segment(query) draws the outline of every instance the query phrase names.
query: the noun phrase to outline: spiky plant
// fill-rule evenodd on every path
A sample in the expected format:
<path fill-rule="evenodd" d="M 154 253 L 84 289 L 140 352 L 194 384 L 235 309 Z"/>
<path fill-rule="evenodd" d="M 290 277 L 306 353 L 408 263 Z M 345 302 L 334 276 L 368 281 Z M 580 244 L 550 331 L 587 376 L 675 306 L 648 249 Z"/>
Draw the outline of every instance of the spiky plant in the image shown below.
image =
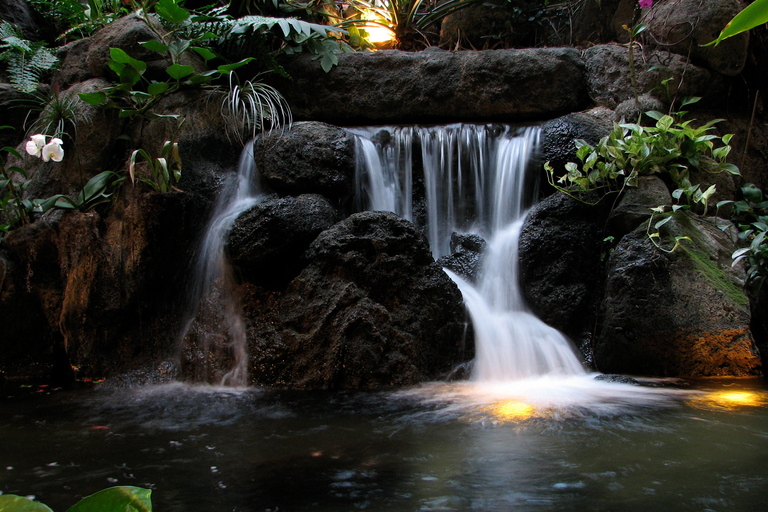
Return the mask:
<path fill-rule="evenodd" d="M 236 137 L 239 142 L 244 143 L 244 136 L 250 134 L 251 140 L 259 132 L 284 129 L 292 125 L 292 113 L 289 106 L 284 98 L 274 87 L 258 81 L 245 81 L 241 86 L 235 73 L 231 72 L 229 78 L 229 89 L 224 98 L 221 105 L 221 112 L 226 121 L 230 133 Z"/>

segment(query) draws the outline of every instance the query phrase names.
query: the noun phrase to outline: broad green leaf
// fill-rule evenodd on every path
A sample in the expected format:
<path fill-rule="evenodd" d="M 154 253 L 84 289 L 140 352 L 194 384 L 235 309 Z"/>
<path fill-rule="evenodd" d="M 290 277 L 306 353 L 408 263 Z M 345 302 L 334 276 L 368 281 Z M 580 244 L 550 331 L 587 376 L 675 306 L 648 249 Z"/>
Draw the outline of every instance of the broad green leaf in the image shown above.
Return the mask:
<path fill-rule="evenodd" d="M 81 100 L 90 105 L 94 106 L 98 106 L 103 104 L 107 102 L 107 95 L 102 92 L 95 92 L 91 93 L 77 93 Z"/>
<path fill-rule="evenodd" d="M 768 23 L 768 0 L 755 0 L 731 20 L 724 28 L 717 39 L 703 46 L 717 45 L 725 39 L 739 34 L 761 25 Z"/>
<path fill-rule="evenodd" d="M 223 74 L 227 74 L 234 70 L 246 65 L 252 61 L 254 57 L 249 57 L 247 58 L 235 63 L 223 65 L 218 66 L 217 70 Z"/>
<path fill-rule="evenodd" d="M 105 489 L 87 497 L 68 509 L 67 512 L 152 512 L 151 495 L 151 490 L 143 488 L 130 486 L 118 486 Z"/>
<path fill-rule="evenodd" d="M 52 509 L 41 503 L 33 501 L 25 497 L 14 495 L 0 495 L 0 512 L 53 512 Z"/>
<path fill-rule="evenodd" d="M 110 48 L 110 55 L 111 59 L 118 63 L 127 65 L 131 67 L 140 73 L 146 72 L 147 65 L 145 62 L 131 57 L 123 50 L 119 48 Z"/>
<path fill-rule="evenodd" d="M 190 75 L 194 73 L 195 71 L 193 67 L 188 65 L 174 64 L 166 69 L 167 74 L 173 78 L 179 80 Z"/>
<path fill-rule="evenodd" d="M 190 17 L 190 12 L 179 6 L 175 0 L 159 0 L 155 7 L 157 14 L 170 23 L 177 24 L 184 22 Z"/>
<path fill-rule="evenodd" d="M 653 225 L 654 229 L 658 230 L 659 228 L 671 220 L 672 220 L 672 217 L 667 217 L 665 218 L 660 220 L 660 221 Z"/>
<path fill-rule="evenodd" d="M 169 50 L 174 57 L 174 61 L 176 57 L 177 58 L 185 51 L 190 47 L 190 41 L 183 39 L 175 39 L 169 46 Z"/>
<path fill-rule="evenodd" d="M 159 53 L 163 54 L 168 51 L 169 47 L 166 45 L 156 40 L 152 40 L 143 42 L 138 43 L 146 48 Z"/>
<path fill-rule="evenodd" d="M 192 51 L 193 50 L 201 56 L 206 62 L 217 57 L 217 56 L 214 52 L 207 48 L 201 47 L 192 47 Z"/>
<path fill-rule="evenodd" d="M 152 96 L 156 96 L 160 95 L 164 93 L 168 90 L 169 86 L 168 82 L 152 82 L 147 88 L 147 92 Z"/>
<path fill-rule="evenodd" d="M 762 202 L 763 198 L 762 192 L 755 184 L 749 183 L 741 187 L 741 191 L 744 198 L 749 201 L 755 203 Z"/>

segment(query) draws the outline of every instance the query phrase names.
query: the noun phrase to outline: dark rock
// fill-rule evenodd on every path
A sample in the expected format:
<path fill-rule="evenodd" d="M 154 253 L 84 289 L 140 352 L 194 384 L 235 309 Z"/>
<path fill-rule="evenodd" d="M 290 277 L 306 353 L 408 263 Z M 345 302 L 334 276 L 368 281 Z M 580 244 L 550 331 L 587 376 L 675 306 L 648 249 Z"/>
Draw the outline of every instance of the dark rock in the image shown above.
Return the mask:
<path fill-rule="evenodd" d="M 139 194 L 132 188 L 130 199 L 118 202 L 105 218 L 93 211 L 87 213 L 73 212 L 41 220 L 8 233 L 3 242 L 7 247 L 8 257 L 24 275 L 13 296 L 22 304 L 30 304 L 29 311 L 41 311 L 47 335 L 40 337 L 40 342 L 51 343 L 42 354 L 60 352 L 50 371 L 72 364 L 79 377 L 104 377 L 144 363 L 155 364 L 155 360 L 173 355 L 180 314 L 178 297 L 182 295 L 188 269 L 183 263 L 191 258 L 199 226 L 204 223 L 204 206 L 187 193 Z M 27 370 L 11 361 L 8 365 L 16 375 Z M 35 346 L 24 347 L 26 357 Z M 16 362 L 24 360 L 25 354 L 18 354 Z"/>
<path fill-rule="evenodd" d="M 261 384 L 313 388 L 366 388 L 412 384 L 448 373 L 453 366 L 470 358 L 463 350 L 464 308 L 458 288 L 433 261 L 425 239 L 410 223 L 390 213 L 368 212 L 355 214 L 322 233 L 307 252 L 310 263 L 289 285 L 281 297 L 261 297 L 255 305 L 248 306 L 254 380 Z M 279 321 L 278 327 L 253 315 Z"/>
<path fill-rule="evenodd" d="M 450 243 L 451 254 L 437 259 L 437 265 L 443 268 L 447 268 L 470 282 L 475 282 L 480 269 L 482 256 L 486 249 L 487 245 L 486 241 L 478 235 L 472 234 L 468 234 L 452 233 Z"/>
<path fill-rule="evenodd" d="M 585 108 L 588 102 L 583 64 L 578 51 L 570 48 L 535 48 L 531 49 L 450 52 L 435 50 L 412 53 L 393 50 L 339 54 L 339 64 L 328 73 L 323 71 L 318 60 L 309 55 L 295 55 L 283 62 L 285 69 L 295 80 L 275 79 L 274 84 L 288 100 L 296 119 L 324 121 L 345 126 L 373 124 L 475 121 L 479 119 L 511 122 L 524 120 L 549 118 Z"/>
<path fill-rule="evenodd" d="M 524 296 L 531 310 L 545 322 L 561 331 L 576 343 L 587 360 L 591 360 L 590 341 L 595 322 L 595 301 L 599 298 L 601 277 L 600 259 L 604 248 L 602 231 L 610 204 L 606 201 L 597 206 L 586 205 L 561 193 L 557 193 L 544 200 L 532 209 L 526 219 L 520 235 L 519 247 L 520 255 L 520 280 Z"/>
<path fill-rule="evenodd" d="M 52 39 L 51 34 L 52 27 L 48 26 L 44 19 L 34 10 L 28 1 L 24 0 L 4 0 L 0 5 L 0 19 L 17 26 L 22 32 L 23 38 L 32 41 L 36 41 Z"/>
<path fill-rule="evenodd" d="M 597 44 L 610 42 L 615 40 L 613 25 L 613 18 L 619 6 L 620 0 L 602 0 L 598 2 L 584 2 L 579 5 L 568 28 L 572 39 L 569 43 L 587 47 Z"/>
<path fill-rule="evenodd" d="M 532 37 L 535 32 L 536 25 L 528 21 L 529 15 L 522 11 L 527 7 L 522 0 L 516 0 L 512 2 L 491 1 L 473 5 L 459 10 L 444 17 L 440 29 L 440 46 L 448 50 L 461 49 L 484 50 L 499 45 L 505 48 L 515 48 L 535 46 Z"/>
<path fill-rule="evenodd" d="M 692 60 L 721 74 L 729 76 L 737 76 L 744 68 L 748 53 L 749 33 L 745 32 L 722 41 L 718 46 L 703 46 L 716 39 L 724 27 L 747 5 L 739 0 L 714 0 L 703 3 L 696 0 L 662 0 L 654 2 L 652 8 L 645 10 L 639 21 L 648 24 L 648 30 L 653 37 L 645 39 L 650 47 L 658 46 L 685 56 L 690 54 Z"/>
<path fill-rule="evenodd" d="M 577 148 L 574 141 L 579 138 L 591 145 L 596 145 L 600 139 L 609 134 L 613 127 L 612 117 L 613 113 L 608 109 L 599 107 L 583 112 L 576 112 L 554 119 L 543 124 L 541 136 L 540 151 L 542 162 L 549 162 L 555 171 L 556 177 L 565 174 L 564 167 L 567 162 L 579 162 L 576 156 Z"/>
<path fill-rule="evenodd" d="M 662 51 L 646 51 L 643 57 L 636 51 L 635 66 L 638 91 L 638 95 L 649 93 L 667 104 L 671 98 L 688 96 L 715 97 L 722 89 L 722 80 L 708 71 L 690 63 L 682 56 Z M 592 46 L 583 53 L 586 65 L 589 95 L 596 104 L 614 109 L 621 103 L 630 99 L 634 99 L 627 47 L 613 44 Z M 665 87 L 662 81 L 668 78 L 672 78 Z"/>
<path fill-rule="evenodd" d="M 13 130 L 9 129 L 0 130 L 0 148 L 5 147 L 14 147 L 20 144 L 25 138 L 25 133 L 23 127 L 29 111 L 29 105 L 25 105 L 25 100 L 29 99 L 28 95 L 19 91 L 10 84 L 0 83 L 0 119 L 2 119 L 2 125 L 15 127 Z M 3 154 L 1 158 L 5 159 L 7 155 Z"/>
<path fill-rule="evenodd" d="M 750 329 L 749 302 L 743 291 L 744 270 L 731 267 L 731 255 L 735 246 L 717 227 L 701 219 L 678 212 L 673 219 L 662 226 L 660 241 L 670 250 L 676 237 L 688 236 L 673 253 L 658 250 L 648 237 L 645 226 L 640 227 L 622 239 L 609 259 L 604 297 L 600 314 L 601 322 L 595 345 L 595 361 L 598 369 L 605 372 L 657 376 L 743 376 L 760 374 L 760 363 Z"/>
<path fill-rule="evenodd" d="M 666 185 L 658 176 L 640 176 L 636 187 L 627 187 L 616 207 L 610 213 L 607 223 L 607 232 L 618 239 L 637 228 L 642 223 L 647 223 L 652 213 L 651 208 L 672 204 L 672 197 Z"/>
<path fill-rule="evenodd" d="M 0 249 L 0 316 L 4 319 L 0 341 L 0 373 L 5 373 L 8 377 L 44 381 L 48 381 L 56 374 L 60 374 L 70 366 L 65 357 L 61 357 L 63 350 L 61 335 L 49 323 L 56 320 L 51 303 L 57 300 L 60 292 L 56 283 L 57 265 L 54 241 L 55 231 L 40 221 L 31 229 L 34 240 L 27 238 L 39 251 L 25 264 L 15 261 L 15 248 L 8 248 L 8 243 L 22 245 L 18 238 L 10 237 L 10 242 L 5 241 L 6 249 Z M 31 283 L 43 280 L 54 286 L 44 292 L 32 287 Z"/>
<path fill-rule="evenodd" d="M 245 212 L 237 219 L 228 236 L 228 251 L 232 262 L 248 281 L 263 285 L 279 286 L 287 283 L 296 276 L 303 267 L 303 253 L 321 232 L 329 228 L 339 220 L 339 214 L 329 202 L 319 195 L 302 195 L 298 197 L 277 198 L 265 201 L 254 206 Z"/>
<path fill-rule="evenodd" d="M 347 198 L 353 193 L 355 165 L 354 141 L 353 136 L 344 130 L 324 123 L 308 122 L 294 124 L 292 128 L 283 132 L 275 132 L 265 137 L 260 137 L 254 146 L 254 155 L 257 167 L 264 181 L 277 192 L 286 195 L 297 195 L 307 193 L 318 193 L 337 200 Z"/>
<path fill-rule="evenodd" d="M 635 379 L 625 375 L 607 374 L 599 374 L 594 377 L 594 380 L 615 383 L 633 385 L 640 385 L 639 381 Z"/>

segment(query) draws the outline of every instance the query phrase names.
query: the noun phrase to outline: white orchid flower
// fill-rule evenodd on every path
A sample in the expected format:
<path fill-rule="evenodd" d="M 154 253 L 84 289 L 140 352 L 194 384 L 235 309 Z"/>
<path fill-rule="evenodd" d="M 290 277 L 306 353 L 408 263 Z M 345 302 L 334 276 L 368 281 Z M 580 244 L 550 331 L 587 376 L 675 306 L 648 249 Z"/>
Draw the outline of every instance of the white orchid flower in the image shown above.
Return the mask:
<path fill-rule="evenodd" d="M 41 134 L 36 134 L 31 136 L 30 140 L 26 144 L 25 148 L 28 154 L 39 157 L 41 154 L 42 149 L 45 145 L 45 136 Z"/>
<path fill-rule="evenodd" d="M 62 146 L 63 142 L 60 138 L 53 138 L 50 142 L 43 147 L 42 152 L 42 158 L 44 162 L 48 162 L 49 160 L 53 160 L 55 162 L 59 162 L 63 159 L 64 153 Z"/>

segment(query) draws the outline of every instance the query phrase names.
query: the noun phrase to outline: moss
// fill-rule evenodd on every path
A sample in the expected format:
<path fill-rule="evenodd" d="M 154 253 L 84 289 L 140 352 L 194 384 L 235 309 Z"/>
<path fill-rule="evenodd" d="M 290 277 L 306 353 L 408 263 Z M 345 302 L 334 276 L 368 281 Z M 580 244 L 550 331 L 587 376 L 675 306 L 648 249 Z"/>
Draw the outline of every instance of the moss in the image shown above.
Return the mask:
<path fill-rule="evenodd" d="M 679 212 L 674 215 L 676 227 L 682 231 L 674 236 L 688 236 L 691 241 L 682 241 L 680 247 L 693 263 L 695 268 L 703 275 L 712 286 L 723 292 L 734 305 L 741 309 L 749 309 L 749 299 L 742 287 L 735 285 L 732 281 L 719 267 L 716 260 L 710 258 L 709 250 L 700 238 L 700 231 L 692 225 L 691 217 L 683 213 Z"/>

